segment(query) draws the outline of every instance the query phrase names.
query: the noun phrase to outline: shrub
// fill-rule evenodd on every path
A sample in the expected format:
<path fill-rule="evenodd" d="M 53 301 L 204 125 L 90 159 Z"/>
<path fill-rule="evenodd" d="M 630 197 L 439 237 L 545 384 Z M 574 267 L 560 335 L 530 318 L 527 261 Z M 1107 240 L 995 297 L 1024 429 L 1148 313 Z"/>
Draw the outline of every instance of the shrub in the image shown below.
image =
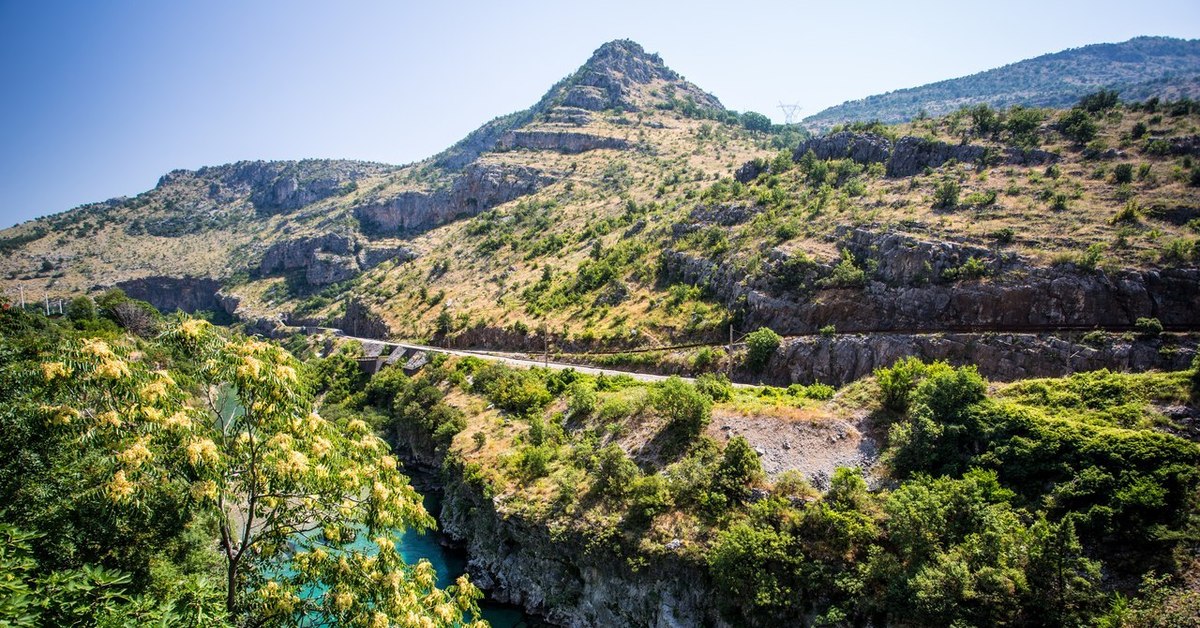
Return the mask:
<path fill-rule="evenodd" d="M 1192 375 L 1191 377 L 1192 393 L 1193 398 L 1200 397 L 1200 352 L 1197 352 L 1192 361 Z"/>
<path fill-rule="evenodd" d="M 803 388 L 803 396 L 815 400 L 827 400 L 832 399 L 836 391 L 835 387 L 820 383 L 814 383 Z"/>
<path fill-rule="evenodd" d="M 729 400 L 732 395 L 733 388 L 728 378 L 723 374 L 713 374 L 705 373 L 696 378 L 695 387 L 702 393 L 708 396 L 715 402 L 720 402 Z"/>
<path fill-rule="evenodd" d="M 1059 129 L 1065 137 L 1079 144 L 1085 144 L 1095 138 L 1098 129 L 1096 124 L 1088 113 L 1082 109 L 1073 108 L 1059 118 Z"/>
<path fill-rule="evenodd" d="M 615 444 L 610 444 L 598 453 L 595 471 L 594 489 L 601 493 L 616 497 L 621 497 L 625 495 L 639 474 L 637 466 L 629 458 L 621 447 Z"/>
<path fill-rule="evenodd" d="M 760 371 L 764 368 L 781 344 L 781 337 L 768 327 L 762 327 L 757 330 L 748 334 L 746 338 L 747 354 L 747 364 L 753 371 Z"/>
<path fill-rule="evenodd" d="M 519 452 L 516 459 L 517 470 L 525 481 L 530 481 L 547 475 L 549 470 L 549 464 L 553 457 L 554 451 L 549 445 L 533 445 L 522 448 Z"/>
<path fill-rule="evenodd" d="M 1010 227 L 1004 227 L 992 233 L 991 236 L 995 239 L 998 244 L 1004 245 L 1011 244 L 1015 239 L 1015 231 Z"/>
<path fill-rule="evenodd" d="M 971 405 L 982 400 L 986 391 L 986 384 L 974 365 L 965 367 L 928 369 L 923 379 L 912 392 L 910 403 L 914 406 L 918 405 L 928 409 L 941 423 L 948 417 L 958 417 Z"/>
<path fill-rule="evenodd" d="M 1157 336 L 1163 332 L 1163 326 L 1158 318 L 1148 317 L 1139 317 L 1135 322 L 1134 328 L 1138 333 L 1149 336 Z"/>
<path fill-rule="evenodd" d="M 770 131 L 771 127 L 771 120 L 765 115 L 752 111 L 748 111 L 741 114 L 740 119 L 742 126 L 748 130 L 764 132 Z"/>
<path fill-rule="evenodd" d="M 817 282 L 823 287 L 841 288 L 862 287 L 866 282 L 866 272 L 858 266 L 848 249 L 842 249 L 841 260 L 835 267 L 831 275 Z"/>
<path fill-rule="evenodd" d="M 1127 223 L 1137 223 L 1141 214 L 1140 209 L 1136 201 L 1131 200 L 1110 220 L 1110 224 Z"/>
<path fill-rule="evenodd" d="M 961 186 L 956 179 L 947 179 L 939 184 L 935 189 L 933 207 L 936 209 L 954 209 L 958 204 L 961 191 Z"/>
<path fill-rule="evenodd" d="M 907 412 L 911 393 L 919 381 L 932 366 L 946 367 L 945 363 L 935 363 L 929 366 L 916 357 L 909 357 L 898 361 L 890 367 L 877 369 L 874 373 L 882 395 L 881 401 L 883 406 L 890 410 L 901 413 Z"/>
<path fill-rule="evenodd" d="M 699 436 L 710 420 L 712 399 L 699 391 L 696 387 L 684 381 L 677 376 L 673 376 L 655 386 L 651 396 L 651 402 L 655 410 L 668 419 L 668 428 L 684 442 L 689 442 Z"/>
<path fill-rule="evenodd" d="M 1124 184 L 1131 183 L 1133 179 L 1133 165 L 1129 163 L 1120 163 L 1115 166 L 1113 174 L 1115 183 L 1120 184 Z"/>
<path fill-rule="evenodd" d="M 476 373 L 472 390 L 483 394 L 496 406 L 514 414 L 526 414 L 542 410 L 552 400 L 552 396 L 539 376 L 533 371 L 518 370 L 494 364 L 482 368 Z"/>
<path fill-rule="evenodd" d="M 736 436 L 730 440 L 726 447 L 721 461 L 714 475 L 713 489 L 723 494 L 729 499 L 736 502 L 743 502 L 749 497 L 751 484 L 762 478 L 762 468 L 758 455 L 744 436 Z"/>
<path fill-rule="evenodd" d="M 1119 104 L 1119 92 L 1115 90 L 1107 90 L 1103 89 L 1098 91 L 1084 96 L 1079 102 L 1079 107 L 1085 111 L 1094 113 L 1114 108 Z"/>
<path fill-rule="evenodd" d="M 591 416 L 595 411 L 597 407 L 597 395 L 594 387 L 582 381 L 576 381 L 570 385 L 569 391 L 568 412 L 571 418 L 586 418 Z"/>

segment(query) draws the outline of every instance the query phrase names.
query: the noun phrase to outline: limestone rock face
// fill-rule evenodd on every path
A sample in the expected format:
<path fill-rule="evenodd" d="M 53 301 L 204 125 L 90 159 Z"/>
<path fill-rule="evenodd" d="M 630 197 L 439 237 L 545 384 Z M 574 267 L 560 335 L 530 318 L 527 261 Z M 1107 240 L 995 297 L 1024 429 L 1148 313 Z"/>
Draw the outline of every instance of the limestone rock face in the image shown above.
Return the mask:
<path fill-rule="evenodd" d="M 498 142 L 497 148 L 503 150 L 522 149 L 555 151 L 567 154 L 575 154 L 598 149 L 610 149 L 623 150 L 629 148 L 629 143 L 624 139 L 577 132 L 536 130 L 532 131 L 522 131 L 507 132 Z"/>
<path fill-rule="evenodd" d="M 228 204 L 246 198 L 261 215 L 287 212 L 326 198 L 349 192 L 359 179 L 388 172 L 396 167 L 377 163 L 342 160 L 302 160 L 298 161 L 245 161 L 219 166 L 201 168 L 195 171 L 177 170 L 162 176 L 157 185 L 161 188 L 188 179 L 198 179 L 208 184 L 207 200 L 219 204 Z"/>
<path fill-rule="evenodd" d="M 994 334 L 948 333 L 944 334 L 890 334 L 814 336 L 788 339 L 767 367 L 764 380 L 780 384 L 821 382 L 833 385 L 843 385 L 871 374 L 875 369 L 890 366 L 900 359 L 915 356 L 925 361 L 944 360 L 956 365 L 975 364 L 983 376 L 996 382 L 1038 377 L 1056 377 L 1104 368 L 1131 372 L 1183 370 L 1187 368 L 1197 344 L 1196 335 L 1166 341 L 1159 338 L 1138 337 L 1092 346 L 1082 341 L 1082 334 L 1030 334 L 1008 333 Z M 1176 348 L 1163 352 L 1164 345 Z"/>
<path fill-rule="evenodd" d="M 1156 317 L 1166 326 L 1193 327 L 1200 322 L 1200 269 L 1185 269 L 1105 271 L 1080 269 L 1070 265 L 1034 268 L 1012 254 L 957 243 L 925 241 L 911 235 L 850 229 L 841 233 L 840 247 L 851 253 L 861 268 L 869 268 L 862 287 L 835 287 L 825 282 L 837 260 L 810 260 L 803 264 L 789 264 L 786 255 L 771 253 L 762 273 L 750 276 L 690 253 L 668 250 L 661 257 L 665 279 L 707 286 L 717 298 L 743 313 L 746 330 L 766 325 L 785 335 L 813 333 L 830 324 L 840 332 L 913 333 L 927 331 L 968 331 L 1037 332 L 1052 328 L 1131 328 L 1139 317 Z M 947 275 L 973 257 L 987 270 L 987 277 L 967 280 Z M 805 273 L 801 276 L 782 276 L 784 272 Z"/>
<path fill-rule="evenodd" d="M 883 136 L 871 133 L 859 133 L 845 131 L 811 139 L 801 143 L 793 153 L 794 159 L 798 160 L 810 150 L 820 159 L 838 159 L 849 158 L 860 164 L 881 163 L 886 165 L 887 175 L 893 177 L 905 177 L 920 173 L 926 168 L 936 168 L 951 160 L 969 163 L 979 163 L 985 160 L 1014 165 L 1039 165 L 1053 163 L 1059 159 L 1056 154 L 1036 149 L 1023 150 L 1010 147 L 997 154 L 991 154 L 984 146 L 965 144 L 950 144 L 940 141 L 912 136 L 901 137 L 894 142 Z"/>
<path fill-rule="evenodd" d="M 221 311 L 225 309 L 217 296 L 220 285 L 215 279 L 200 277 L 179 277 L 152 276 L 119 282 L 114 286 L 121 289 L 130 297 L 145 301 L 151 304 L 159 310 L 166 313 L 180 311 L 191 313 L 203 310 Z"/>
<path fill-rule="evenodd" d="M 333 233 L 329 233 L 320 236 L 286 241 L 271 246 L 264 254 L 259 266 L 260 273 L 265 274 L 290 271 L 308 267 L 318 252 L 340 256 L 352 256 L 355 251 L 356 241 L 351 237 Z"/>
<path fill-rule="evenodd" d="M 365 232 L 376 235 L 391 235 L 424 231 L 456 219 L 475 215 L 497 205 L 533 193 L 554 181 L 558 175 L 526 166 L 502 164 L 472 163 L 455 180 L 448 191 L 406 191 L 386 201 L 367 204 L 355 208 L 355 214 Z"/>

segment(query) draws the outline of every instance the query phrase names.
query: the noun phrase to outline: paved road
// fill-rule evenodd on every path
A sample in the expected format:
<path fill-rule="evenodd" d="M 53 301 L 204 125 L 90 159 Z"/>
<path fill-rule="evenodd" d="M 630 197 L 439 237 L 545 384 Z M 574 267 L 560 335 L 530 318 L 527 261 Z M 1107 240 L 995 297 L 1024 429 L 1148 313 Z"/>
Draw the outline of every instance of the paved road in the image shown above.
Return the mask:
<path fill-rule="evenodd" d="M 564 370 L 570 368 L 584 374 L 612 376 L 625 375 L 640 381 L 653 382 L 665 380 L 669 376 L 634 372 L 554 361 L 532 360 L 507 353 L 464 350 L 390 341 L 352 336 L 342 334 L 340 337 L 366 343 L 382 344 L 387 347 L 401 347 L 405 349 L 432 352 L 464 357 L 474 357 L 485 360 L 522 368 L 540 367 L 555 370 Z M 681 377 L 686 381 L 692 382 L 695 378 Z M 746 386 L 741 383 L 734 386 Z"/>

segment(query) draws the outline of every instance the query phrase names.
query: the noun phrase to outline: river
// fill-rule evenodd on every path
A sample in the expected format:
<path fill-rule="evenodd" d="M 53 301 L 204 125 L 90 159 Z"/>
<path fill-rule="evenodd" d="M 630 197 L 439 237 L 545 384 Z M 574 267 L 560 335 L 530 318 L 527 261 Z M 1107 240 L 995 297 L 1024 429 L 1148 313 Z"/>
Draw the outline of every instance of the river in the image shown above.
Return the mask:
<path fill-rule="evenodd" d="M 442 545 L 438 532 L 420 533 L 410 529 L 404 532 L 397 547 L 407 562 L 413 563 L 422 558 L 429 560 L 436 570 L 438 577 L 438 587 L 443 588 L 452 584 L 456 579 L 466 571 L 466 556 L 462 552 Z M 500 603 L 485 598 L 480 604 L 483 618 L 494 628 L 532 628 L 545 625 L 515 606 Z M 430 492 L 423 492 L 424 504 L 429 512 L 435 514 L 440 511 L 439 496 Z"/>

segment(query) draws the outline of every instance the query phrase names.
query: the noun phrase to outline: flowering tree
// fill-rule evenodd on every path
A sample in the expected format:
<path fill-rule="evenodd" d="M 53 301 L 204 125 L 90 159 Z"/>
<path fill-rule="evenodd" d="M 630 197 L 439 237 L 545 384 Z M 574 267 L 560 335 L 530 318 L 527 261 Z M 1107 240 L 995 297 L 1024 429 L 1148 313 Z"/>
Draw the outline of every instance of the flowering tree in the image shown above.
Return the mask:
<path fill-rule="evenodd" d="M 193 360 L 196 369 L 174 374 L 152 368 L 145 356 L 100 340 L 85 340 L 65 348 L 60 357 L 40 364 L 52 401 L 41 408 L 51 425 L 111 450 L 103 490 L 116 508 L 146 511 L 141 499 L 166 485 L 185 489 L 188 507 L 215 517 L 226 570 L 225 607 L 231 619 L 270 625 L 317 624 L 433 626 L 461 625 L 478 614 L 479 591 L 464 577 L 446 590 L 438 589 L 431 564 L 407 565 L 394 547 L 396 530 L 408 525 L 425 530 L 434 524 L 385 444 L 359 419 L 331 423 L 312 411 L 313 400 L 292 356 L 272 343 L 226 336 L 202 320 L 187 320 L 164 331 L 158 342 Z"/>

